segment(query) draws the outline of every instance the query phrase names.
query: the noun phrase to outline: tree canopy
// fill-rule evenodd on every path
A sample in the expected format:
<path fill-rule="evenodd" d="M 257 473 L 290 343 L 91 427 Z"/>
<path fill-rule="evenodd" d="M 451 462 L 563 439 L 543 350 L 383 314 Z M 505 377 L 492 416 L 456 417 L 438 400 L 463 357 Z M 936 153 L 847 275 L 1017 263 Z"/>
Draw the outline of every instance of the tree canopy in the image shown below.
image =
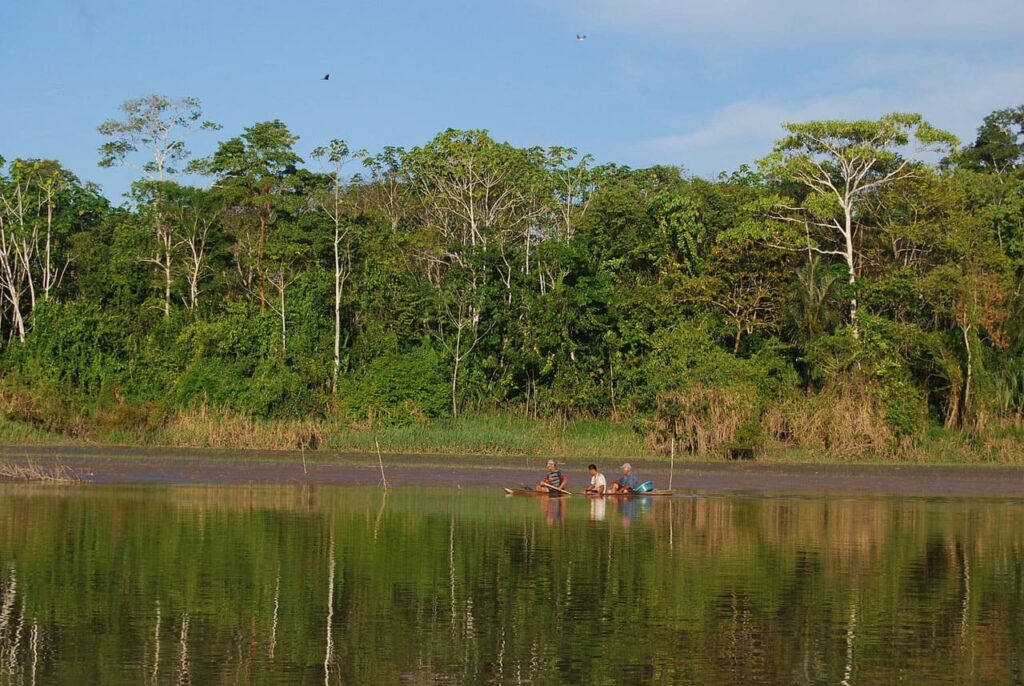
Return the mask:
<path fill-rule="evenodd" d="M 338 138 L 315 147 L 309 167 L 297 152 L 298 136 L 279 120 L 257 122 L 223 141 L 208 158 L 192 160 L 185 142 L 195 133 L 217 131 L 194 98 L 151 96 L 124 103 L 121 118 L 103 122 L 99 164 L 137 167 L 141 174 L 129 202 L 117 208 L 53 160 L 0 160 L 0 322 L 3 387 L 20 400 L 15 417 L 70 432 L 75 421 L 115 408 L 139 422 L 209 407 L 256 417 L 330 417 L 342 422 L 413 422 L 476 412 L 504 412 L 536 417 L 604 417 L 635 424 L 656 445 L 671 439 L 702 453 L 729 454 L 775 443 L 897 452 L 934 423 L 973 435 L 996 426 L 1016 426 L 1024 413 L 1024 306 L 1024 105 L 991 113 L 966 147 L 916 114 L 893 113 L 870 121 L 819 121 L 785 124 L 785 135 L 759 163 L 710 180 L 670 167 L 636 169 L 605 163 L 570 147 L 517 147 L 481 130 L 446 130 L 420 146 L 365 153 Z M 184 170 L 205 179 L 199 186 L 180 183 Z"/>

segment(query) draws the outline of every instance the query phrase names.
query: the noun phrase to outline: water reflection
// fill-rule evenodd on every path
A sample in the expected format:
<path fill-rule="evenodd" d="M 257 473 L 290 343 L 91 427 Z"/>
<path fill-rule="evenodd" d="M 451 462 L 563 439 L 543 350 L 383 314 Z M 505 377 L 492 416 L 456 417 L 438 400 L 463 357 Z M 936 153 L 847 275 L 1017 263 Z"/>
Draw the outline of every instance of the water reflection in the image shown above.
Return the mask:
<path fill-rule="evenodd" d="M 28 489 L 0 488 L 0 684 L 99 683 L 596 684 L 759 683 L 1020 682 L 1024 627 L 1024 506 L 1000 502 L 727 498 L 506 498 L 487 491 L 375 491 L 335 488 L 238 488 Z"/>

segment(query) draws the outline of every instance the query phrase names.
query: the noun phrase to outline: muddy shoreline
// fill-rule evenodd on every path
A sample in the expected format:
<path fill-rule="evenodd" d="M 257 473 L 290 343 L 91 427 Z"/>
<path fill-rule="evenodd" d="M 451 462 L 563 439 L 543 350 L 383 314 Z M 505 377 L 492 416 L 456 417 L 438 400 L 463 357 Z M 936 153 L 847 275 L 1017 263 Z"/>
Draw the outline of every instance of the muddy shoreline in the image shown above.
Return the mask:
<path fill-rule="evenodd" d="M 66 465 L 82 482 L 100 484 L 317 484 L 379 486 L 382 480 L 376 455 L 306 453 L 305 469 L 301 453 L 118 447 L 68 446 L 0 446 L 0 461 L 19 463 L 31 462 L 41 466 Z M 676 463 L 671 486 L 680 493 L 724 493 L 1016 498 L 1024 496 L 1024 468 L 1012 467 L 808 464 L 761 464 L 754 462 Z M 384 455 L 385 474 L 391 486 L 501 487 L 535 483 L 543 476 L 543 459 L 472 456 L 398 455 Z M 668 487 L 670 472 L 668 463 L 633 460 L 635 471 L 661 488 Z M 563 463 L 573 490 L 584 484 L 586 460 L 569 460 Z M 618 462 L 599 465 L 610 479 L 618 473 Z"/>

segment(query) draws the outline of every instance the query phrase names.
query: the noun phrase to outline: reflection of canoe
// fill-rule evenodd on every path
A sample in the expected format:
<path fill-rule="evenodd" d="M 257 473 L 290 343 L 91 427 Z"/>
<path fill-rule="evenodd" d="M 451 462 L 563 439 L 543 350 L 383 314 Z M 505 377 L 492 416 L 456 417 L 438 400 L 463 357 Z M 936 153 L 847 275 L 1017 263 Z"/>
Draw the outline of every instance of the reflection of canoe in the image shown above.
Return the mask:
<path fill-rule="evenodd" d="M 653 489 L 653 490 L 641 493 L 614 493 L 608 492 L 602 495 L 603 497 L 626 498 L 638 498 L 652 496 L 669 496 L 673 495 L 674 491 L 665 489 Z M 595 494 L 583 494 L 589 497 L 602 497 L 602 496 Z"/>
<path fill-rule="evenodd" d="M 533 489 L 521 487 L 516 488 L 503 488 L 507 495 L 537 497 L 561 497 L 565 494 L 554 491 L 537 491 Z"/>

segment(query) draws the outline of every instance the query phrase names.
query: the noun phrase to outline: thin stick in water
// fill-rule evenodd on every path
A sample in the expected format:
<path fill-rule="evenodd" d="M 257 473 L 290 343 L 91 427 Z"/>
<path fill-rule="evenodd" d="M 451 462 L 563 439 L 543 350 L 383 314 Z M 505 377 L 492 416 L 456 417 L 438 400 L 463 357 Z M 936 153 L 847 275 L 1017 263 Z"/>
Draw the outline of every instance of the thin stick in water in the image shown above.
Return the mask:
<path fill-rule="evenodd" d="M 674 432 L 671 438 L 670 461 L 670 469 L 669 490 L 672 490 L 673 485 L 674 469 L 674 462 L 676 447 L 676 438 Z"/>
<path fill-rule="evenodd" d="M 375 438 L 374 440 L 383 484 L 384 491 L 388 490 L 388 485 L 385 474 L 383 464 L 381 452 L 377 439 Z"/>

